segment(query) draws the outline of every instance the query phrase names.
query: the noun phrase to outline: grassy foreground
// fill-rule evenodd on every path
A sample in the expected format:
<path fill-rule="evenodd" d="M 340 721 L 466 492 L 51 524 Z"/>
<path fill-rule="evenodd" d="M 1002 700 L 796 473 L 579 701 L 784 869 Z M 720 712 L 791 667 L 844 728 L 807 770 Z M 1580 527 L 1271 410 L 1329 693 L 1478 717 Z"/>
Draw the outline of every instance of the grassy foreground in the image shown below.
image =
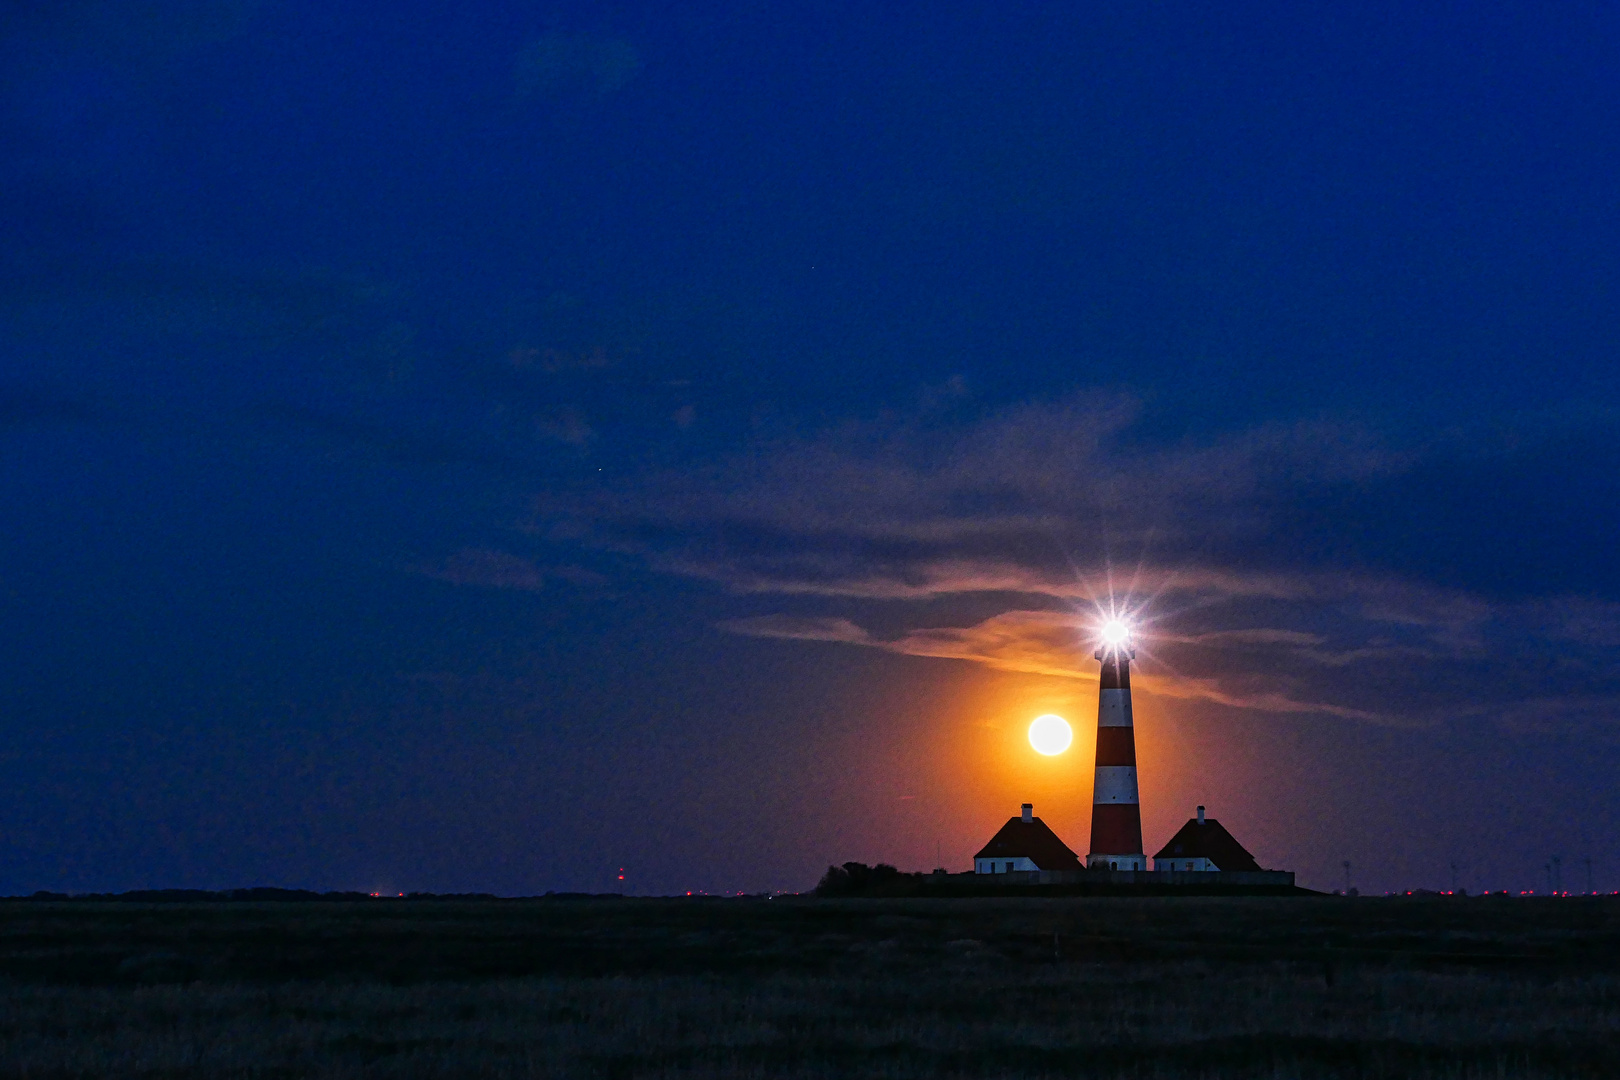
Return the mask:
<path fill-rule="evenodd" d="M 0 1077 L 254 1077 L 1555 1077 L 1620 1075 L 1620 899 L 1298 899 L 1189 897 L 1128 899 L 847 900 L 593 900 L 153 905 L 121 903 L 0 903 Z"/>

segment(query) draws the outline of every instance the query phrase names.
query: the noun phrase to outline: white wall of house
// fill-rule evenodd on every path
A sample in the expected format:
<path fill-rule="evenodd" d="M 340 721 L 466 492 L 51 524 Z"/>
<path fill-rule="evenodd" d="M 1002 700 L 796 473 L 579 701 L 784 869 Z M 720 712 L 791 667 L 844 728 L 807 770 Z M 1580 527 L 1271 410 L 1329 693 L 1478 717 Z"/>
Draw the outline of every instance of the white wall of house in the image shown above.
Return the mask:
<path fill-rule="evenodd" d="M 1204 858 L 1188 858 L 1181 855 L 1173 858 L 1161 859 L 1156 858 L 1154 862 L 1154 870 L 1159 871 L 1175 871 L 1179 872 L 1194 871 L 1212 872 L 1218 870 L 1217 866 L 1209 860 Z"/>
<path fill-rule="evenodd" d="M 1032 871 L 1040 869 L 1028 858 L 1019 858 L 986 858 L 976 859 L 975 874 L 984 874 L 1003 873 L 1011 871 Z"/>

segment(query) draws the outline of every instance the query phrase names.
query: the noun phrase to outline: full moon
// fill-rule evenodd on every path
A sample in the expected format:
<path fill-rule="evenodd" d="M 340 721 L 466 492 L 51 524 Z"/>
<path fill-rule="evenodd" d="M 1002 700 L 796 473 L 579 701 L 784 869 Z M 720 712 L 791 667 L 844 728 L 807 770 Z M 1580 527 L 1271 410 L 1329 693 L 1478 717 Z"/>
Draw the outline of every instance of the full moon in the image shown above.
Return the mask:
<path fill-rule="evenodd" d="M 1028 735 L 1032 747 L 1041 754 L 1050 756 L 1063 753 L 1070 747 L 1073 737 L 1071 727 L 1065 719 L 1055 714 L 1046 714 L 1036 718 L 1030 725 Z"/>

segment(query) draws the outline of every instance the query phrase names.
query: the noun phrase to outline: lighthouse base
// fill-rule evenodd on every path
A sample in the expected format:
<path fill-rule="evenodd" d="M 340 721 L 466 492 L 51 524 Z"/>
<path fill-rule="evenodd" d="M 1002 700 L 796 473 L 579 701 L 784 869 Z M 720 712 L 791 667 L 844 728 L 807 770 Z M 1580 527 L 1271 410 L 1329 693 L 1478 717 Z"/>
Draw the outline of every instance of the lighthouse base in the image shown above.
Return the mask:
<path fill-rule="evenodd" d="M 1087 870 L 1132 871 L 1145 871 L 1149 868 L 1144 853 L 1118 855 L 1102 854 L 1091 854 L 1087 856 Z"/>

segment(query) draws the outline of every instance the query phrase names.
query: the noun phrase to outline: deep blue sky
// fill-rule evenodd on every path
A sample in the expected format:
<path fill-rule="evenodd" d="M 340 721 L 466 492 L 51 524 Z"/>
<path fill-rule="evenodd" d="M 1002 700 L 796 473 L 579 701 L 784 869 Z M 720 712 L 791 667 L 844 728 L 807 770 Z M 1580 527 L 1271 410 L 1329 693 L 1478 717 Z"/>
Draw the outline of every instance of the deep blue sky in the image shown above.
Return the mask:
<path fill-rule="evenodd" d="M 1560 854 L 1567 884 L 1620 887 L 1620 561 L 1620 201 L 1620 15 L 1608 4 L 1354 4 L 1331 13 L 1290 4 L 590 4 L 0 1 L 0 892 L 248 885 L 525 892 L 620 887 L 653 892 L 808 887 L 829 860 L 962 867 L 1023 800 L 1084 852 L 1090 749 L 1037 761 L 1022 736 L 1036 711 L 1064 711 L 1086 743 L 1096 699 L 1087 626 L 1110 572 L 1145 620 L 1137 706 L 1149 853 L 1202 801 L 1265 862 L 1332 888 L 1347 858 L 1362 889 L 1449 886 L 1535 888 Z"/>

